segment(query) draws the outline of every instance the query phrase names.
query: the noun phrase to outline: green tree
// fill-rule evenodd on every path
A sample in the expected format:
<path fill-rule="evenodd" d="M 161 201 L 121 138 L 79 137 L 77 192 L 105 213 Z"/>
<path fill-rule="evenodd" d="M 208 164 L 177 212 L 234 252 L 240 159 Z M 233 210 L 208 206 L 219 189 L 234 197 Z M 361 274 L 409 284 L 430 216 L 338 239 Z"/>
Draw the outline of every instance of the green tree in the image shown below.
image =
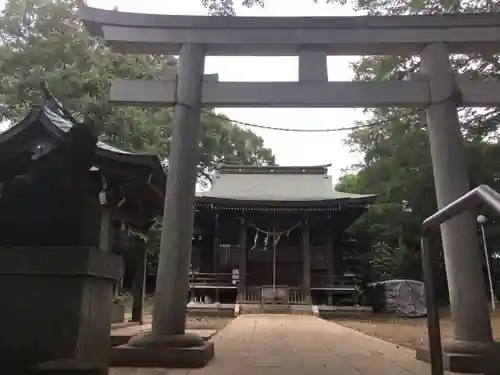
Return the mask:
<path fill-rule="evenodd" d="M 9 108 L 5 115 L 14 122 L 26 115 L 28 108 L 39 100 L 40 81 L 45 80 L 52 91 L 78 119 L 90 118 L 95 124 L 102 140 L 127 150 L 153 152 L 165 158 L 169 152 L 171 109 L 149 109 L 115 106 L 108 102 L 108 94 L 111 81 L 116 78 L 153 79 L 176 67 L 177 60 L 168 56 L 136 55 L 125 55 L 114 53 L 89 36 L 78 19 L 76 12 L 81 0 L 8 0 L 0 18 L 0 101 Z M 264 147 L 263 140 L 254 133 L 236 126 L 228 118 L 216 117 L 207 110 L 203 116 L 203 152 L 200 158 L 200 176 L 207 176 L 217 163 L 265 164 L 274 163 L 274 157 L 270 149 Z"/>
<path fill-rule="evenodd" d="M 386 15 L 417 14 L 422 13 L 427 14 L 451 12 L 467 12 L 498 11 L 500 8 L 498 1 L 492 0 L 480 0 L 473 2 L 466 2 L 458 0 L 414 0 L 407 2 L 402 2 L 395 0 L 323 0 L 326 3 L 338 3 L 343 5 L 348 4 L 352 5 L 354 10 L 365 12 L 371 15 Z M 235 15 L 235 5 L 240 4 L 246 7 L 258 6 L 264 7 L 267 0 L 201 0 L 202 5 L 213 15 Z M 316 4 L 322 0 L 310 0 Z"/>
<path fill-rule="evenodd" d="M 420 222 L 437 210 L 435 198 L 432 167 L 428 144 L 427 125 L 424 113 L 415 113 L 402 109 L 370 110 L 371 119 L 365 123 L 387 121 L 382 125 L 350 132 L 346 143 L 351 149 L 364 155 L 363 163 L 339 182 L 339 189 L 349 189 L 353 192 L 368 192 L 380 194 L 379 198 L 368 214 L 359 220 L 353 230 L 370 235 L 373 250 L 371 262 L 380 266 L 379 271 L 371 269 L 376 278 L 419 276 L 416 270 L 420 270 L 419 251 Z M 494 110 L 483 116 L 478 116 L 478 111 L 470 109 L 459 109 L 472 186 L 484 183 L 498 189 L 500 167 L 496 161 L 500 150 L 497 131 L 500 118 L 498 110 Z M 359 1 L 352 2 L 355 8 L 373 15 L 422 14 L 455 12 L 478 12 L 492 9 L 500 3 L 478 1 L 448 4 L 436 1 L 415 1 L 404 3 L 389 0 Z M 420 69 L 420 60 L 416 57 L 369 56 L 361 59 L 353 65 L 356 80 L 378 80 L 401 79 Z M 454 71 L 468 74 L 475 78 L 497 79 L 500 69 L 498 56 L 478 54 L 469 56 L 456 55 L 451 58 Z M 444 291 L 444 270 L 441 286 Z M 434 245 L 439 246 L 438 240 Z"/>
<path fill-rule="evenodd" d="M 114 53 L 90 36 L 79 21 L 76 11 L 82 0 L 8 0 L 0 16 L 0 102 L 6 105 L 6 111 L 0 111 L 0 119 L 7 119 L 14 123 L 25 116 L 31 105 L 39 101 L 41 80 L 46 81 L 51 91 L 76 118 L 93 122 L 101 140 L 125 150 L 153 153 L 166 160 L 169 152 L 170 138 L 171 109 L 120 107 L 110 104 L 108 96 L 111 81 L 116 78 L 153 79 L 176 67 L 177 61 L 169 56 L 135 55 L 125 55 Z M 263 140 L 254 133 L 236 126 L 227 118 L 214 116 L 213 112 L 207 111 L 202 116 L 203 133 L 199 167 L 200 182 L 209 183 L 208 177 L 216 164 L 275 164 L 273 152 L 264 146 Z M 147 235 L 149 250 L 154 253 L 158 250 L 160 227 L 158 220 Z"/>
<path fill-rule="evenodd" d="M 239 4 L 246 7 L 250 8 L 254 6 L 264 7 L 267 0 L 205 0 L 201 0 L 202 5 L 208 10 L 209 14 L 219 16 L 232 16 L 236 15 L 235 10 L 235 6 Z M 326 3 L 334 3 L 336 0 L 323 0 Z M 317 3 L 321 1 L 321 0 L 311 0 L 312 2 Z M 345 0 L 340 1 L 344 4 Z"/>

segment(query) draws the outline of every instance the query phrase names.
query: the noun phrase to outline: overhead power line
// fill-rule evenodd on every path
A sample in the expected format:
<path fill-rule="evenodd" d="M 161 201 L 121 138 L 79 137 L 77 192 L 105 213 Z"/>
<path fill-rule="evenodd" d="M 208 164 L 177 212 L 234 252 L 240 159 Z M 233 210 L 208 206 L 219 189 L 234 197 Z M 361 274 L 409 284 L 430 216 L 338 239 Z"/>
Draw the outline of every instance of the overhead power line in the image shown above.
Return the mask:
<path fill-rule="evenodd" d="M 327 133 L 372 128 L 388 124 L 394 121 L 401 120 L 423 112 L 432 106 L 441 104 L 455 98 L 457 94 L 454 92 L 449 96 L 439 101 L 430 103 L 426 106 L 409 112 L 405 114 L 392 116 L 381 120 L 370 122 L 366 124 L 333 128 L 314 129 L 308 128 L 300 128 L 298 129 L 256 124 L 248 122 L 231 119 L 224 115 L 215 113 L 209 110 L 202 109 L 202 112 L 207 115 L 213 117 L 239 125 L 253 128 L 277 131 L 311 133 Z M 492 111 L 487 113 L 479 115 L 469 121 L 474 121 L 486 117 L 494 113 L 496 111 Z M 175 103 L 178 105 L 193 109 L 193 107 L 182 103 Z"/>
<path fill-rule="evenodd" d="M 296 129 L 292 128 L 276 127 L 266 125 L 262 125 L 230 119 L 223 115 L 216 114 L 212 112 L 203 110 L 203 113 L 221 119 L 231 122 L 238 125 L 275 131 L 297 132 L 312 133 L 319 133 L 336 132 L 369 128 L 380 126 L 393 121 L 411 116 L 419 113 L 424 110 L 420 109 L 403 115 L 393 116 L 389 118 L 382 120 L 377 121 L 366 124 L 333 128 L 314 129 L 308 128 L 302 128 Z"/>

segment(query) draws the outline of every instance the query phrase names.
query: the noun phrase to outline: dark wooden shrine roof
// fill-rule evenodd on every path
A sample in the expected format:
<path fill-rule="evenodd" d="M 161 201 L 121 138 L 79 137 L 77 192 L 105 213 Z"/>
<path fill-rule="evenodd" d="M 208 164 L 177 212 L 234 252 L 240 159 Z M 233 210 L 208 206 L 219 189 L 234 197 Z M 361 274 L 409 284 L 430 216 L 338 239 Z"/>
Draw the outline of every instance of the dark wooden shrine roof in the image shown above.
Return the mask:
<path fill-rule="evenodd" d="M 0 182 L 5 181 L 27 170 L 31 161 L 38 154 L 45 154 L 58 147 L 64 140 L 66 134 L 76 124 L 64 112 L 52 103 L 33 105 L 27 116 L 4 132 L 0 134 Z M 100 171 L 121 187 L 123 195 L 141 205 L 144 218 L 149 217 L 162 208 L 166 181 L 166 175 L 159 159 L 156 155 L 143 154 L 127 152 L 102 142 L 98 141 L 91 170 Z"/>
<path fill-rule="evenodd" d="M 331 207 L 340 203 L 350 205 L 363 206 L 372 203 L 375 199 L 376 195 L 362 195 L 339 192 L 333 189 L 332 178 L 327 173 L 328 165 L 312 166 L 225 166 L 219 167 L 212 179 L 212 186 L 209 191 L 197 193 L 197 203 L 227 204 L 268 205 L 278 206 L 297 205 L 315 207 Z"/>
<path fill-rule="evenodd" d="M 55 140 L 62 140 L 66 132 L 74 125 L 70 119 L 65 118 L 63 114 L 59 113 L 45 105 L 34 105 L 27 116 L 21 121 L 0 134 L 0 144 L 3 148 L 0 152 L 0 156 L 4 156 L 6 149 L 12 144 L 26 140 L 26 136 L 34 129 L 37 133 L 43 131 Z M 97 148 L 96 157 L 104 159 L 108 159 L 133 165 L 140 165 L 148 167 L 155 176 L 161 180 L 165 178 L 162 166 L 157 156 L 145 154 L 127 152 L 102 142 L 98 141 Z M 99 164 L 99 159 L 95 164 Z M 38 142 L 38 139 L 33 140 Z"/>

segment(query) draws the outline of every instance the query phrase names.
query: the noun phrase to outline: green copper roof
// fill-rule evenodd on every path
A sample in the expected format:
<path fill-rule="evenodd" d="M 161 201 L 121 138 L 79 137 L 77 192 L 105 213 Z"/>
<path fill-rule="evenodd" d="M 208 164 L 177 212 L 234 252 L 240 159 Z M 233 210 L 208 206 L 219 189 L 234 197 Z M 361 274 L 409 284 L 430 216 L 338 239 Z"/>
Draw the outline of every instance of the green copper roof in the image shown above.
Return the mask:
<path fill-rule="evenodd" d="M 209 191 L 197 193 L 199 197 L 248 201 L 261 201 L 300 202 L 347 200 L 361 200 L 368 202 L 375 198 L 375 195 L 362 195 L 339 192 L 333 189 L 332 177 L 327 174 L 327 166 L 314 166 L 310 167 L 304 166 L 287 167 L 271 166 L 262 167 L 250 166 L 223 166 L 212 176 L 212 186 Z"/>

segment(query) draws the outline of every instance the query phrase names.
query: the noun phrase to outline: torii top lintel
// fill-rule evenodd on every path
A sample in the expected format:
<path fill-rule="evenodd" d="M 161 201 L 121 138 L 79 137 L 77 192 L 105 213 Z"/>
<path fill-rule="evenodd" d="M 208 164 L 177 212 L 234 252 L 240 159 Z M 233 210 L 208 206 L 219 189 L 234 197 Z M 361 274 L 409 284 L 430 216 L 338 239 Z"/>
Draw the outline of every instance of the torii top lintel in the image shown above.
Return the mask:
<path fill-rule="evenodd" d="M 117 52 L 132 53 L 157 53 L 178 55 L 183 44 L 190 43 L 205 44 L 206 55 L 268 55 L 273 56 L 296 55 L 302 50 L 309 48 L 318 49 L 330 55 L 400 55 L 417 54 L 427 43 L 442 42 L 447 44 L 450 52 L 500 52 L 500 13 L 431 15 L 421 16 L 369 16 L 347 17 L 224 17 L 139 14 L 105 10 L 87 7 L 81 7 L 80 16 L 92 35 L 103 37 L 107 44 Z"/>

